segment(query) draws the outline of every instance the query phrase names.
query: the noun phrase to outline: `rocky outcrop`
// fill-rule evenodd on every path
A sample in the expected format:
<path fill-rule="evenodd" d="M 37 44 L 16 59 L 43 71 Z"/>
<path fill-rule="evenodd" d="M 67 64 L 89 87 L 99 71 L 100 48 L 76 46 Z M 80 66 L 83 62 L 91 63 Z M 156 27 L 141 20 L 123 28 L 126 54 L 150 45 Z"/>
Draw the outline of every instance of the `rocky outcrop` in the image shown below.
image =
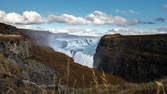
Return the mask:
<path fill-rule="evenodd" d="M 17 66 L 21 68 L 23 70 L 18 73 L 22 75 L 22 80 L 26 80 L 30 82 L 36 83 L 37 85 L 41 85 L 43 84 L 48 85 L 53 83 L 57 78 L 57 76 L 56 76 L 55 76 L 54 69 L 47 66 L 48 65 L 43 64 L 33 56 L 32 51 L 32 43 L 30 39 L 29 39 L 20 32 L 22 31 L 12 26 L 3 24 L 4 23 L 0 23 L 0 53 L 6 60 L 4 61 L 8 61 L 11 64 L 15 66 Z M 1 60 L 0 63 L 3 63 Z M 0 70 L 2 68 L 1 66 Z M 54 78 L 53 78 L 54 76 L 56 77 Z"/>
<path fill-rule="evenodd" d="M 96 50 L 96 54 L 94 56 L 94 67 L 100 70 L 102 70 L 108 73 L 123 77 L 125 79 L 129 81 L 136 82 L 145 82 L 167 77 L 167 69 L 166 71 L 167 65 L 167 36 L 166 34 L 162 35 L 139 35 L 127 36 L 129 35 L 124 36 L 117 34 L 115 35 L 106 35 L 103 37 L 101 39 Z"/>
<path fill-rule="evenodd" d="M 53 83 L 54 70 L 52 68 L 48 67 L 40 62 L 41 61 L 36 60 L 32 54 L 32 50 L 31 41 L 21 35 L 12 35 L 4 34 L 0 36 L 0 53 L 6 57 L 9 62 L 11 62 L 16 65 L 17 65 L 24 69 L 23 70 L 24 80 L 28 80 L 34 82 L 38 84 L 49 84 Z"/>
<path fill-rule="evenodd" d="M 6 54 L 4 55 L 9 55 L 11 53 L 18 55 L 21 57 L 26 58 L 31 56 L 31 44 L 29 40 L 20 35 L 0 35 L 0 52 Z"/>
<path fill-rule="evenodd" d="M 11 61 L 0 53 L 0 93 L 3 94 L 46 94 L 47 90 L 46 89 L 42 89 L 39 85 L 25 79 L 24 79 L 25 77 L 24 72 L 23 72 L 24 70 L 25 69 Z"/>

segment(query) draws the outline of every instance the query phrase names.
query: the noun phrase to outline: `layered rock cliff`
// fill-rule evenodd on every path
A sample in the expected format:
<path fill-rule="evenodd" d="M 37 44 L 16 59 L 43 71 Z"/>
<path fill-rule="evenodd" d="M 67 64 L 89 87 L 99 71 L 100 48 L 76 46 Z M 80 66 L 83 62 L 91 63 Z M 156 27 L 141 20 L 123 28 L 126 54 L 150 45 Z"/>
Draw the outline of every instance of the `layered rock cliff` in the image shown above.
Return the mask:
<path fill-rule="evenodd" d="M 167 69 L 166 71 L 167 65 L 167 36 L 166 34 L 162 35 L 139 35 L 127 36 L 129 35 L 124 36 L 117 34 L 115 35 L 106 35 L 103 37 L 101 39 L 96 50 L 96 54 L 94 56 L 94 67 L 104 71 L 108 73 L 116 75 L 121 77 L 129 81 L 136 82 L 146 82 L 156 80 L 162 78 L 166 78 L 167 76 Z"/>
<path fill-rule="evenodd" d="M 12 34 L 8 33 L 6 34 L 1 34 L 0 37 L 0 54 L 6 58 L 10 63 L 18 66 L 22 68 L 23 69 L 22 74 L 24 78 L 24 80 L 28 80 L 34 82 L 38 84 L 49 84 L 53 83 L 53 79 L 54 73 L 53 69 L 41 63 L 36 59 L 35 58 L 32 53 L 32 48 L 31 43 L 32 45 L 31 41 L 24 36 L 20 34 Z M 18 31 L 17 29 L 16 33 Z M 15 32 L 14 30 L 13 33 Z"/>
<path fill-rule="evenodd" d="M 43 84 L 47 85 L 53 83 L 54 78 L 53 80 L 54 73 L 53 69 L 41 63 L 33 56 L 32 51 L 31 41 L 21 34 L 19 30 L 12 26 L 0 23 L 0 93 L 5 94 L 32 94 L 34 93 L 39 94 L 43 94 L 42 90 L 39 86 Z"/>

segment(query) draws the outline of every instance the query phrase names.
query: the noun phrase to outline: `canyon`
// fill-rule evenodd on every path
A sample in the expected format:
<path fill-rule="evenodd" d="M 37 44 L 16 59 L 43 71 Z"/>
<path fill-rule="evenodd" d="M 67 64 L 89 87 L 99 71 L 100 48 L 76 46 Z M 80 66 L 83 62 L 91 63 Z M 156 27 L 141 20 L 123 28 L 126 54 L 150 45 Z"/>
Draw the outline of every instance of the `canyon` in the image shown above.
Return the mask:
<path fill-rule="evenodd" d="M 37 37 L 35 37 L 35 31 L 31 31 L 31 33 L 30 34 L 28 30 L 18 29 L 12 26 L 1 23 L 0 22 L 0 27 L 4 27 L 0 30 L 1 34 L 0 39 L 0 47 L 1 55 L 2 59 L 0 63 L 3 65 L 8 65 L 12 64 L 12 66 L 8 67 L 5 71 L 2 65 L 1 70 L 6 72 L 0 72 L 0 76 L 1 74 L 3 79 L 5 80 L 9 78 L 3 77 L 4 73 L 6 75 L 9 69 L 13 70 L 17 70 L 17 68 L 13 68 L 13 66 L 17 66 L 21 70 L 17 71 L 18 77 L 16 74 L 12 74 L 11 80 L 14 75 L 14 79 L 19 79 L 20 83 L 26 83 L 35 85 L 37 89 L 36 90 L 30 92 L 35 92 L 35 91 L 40 89 L 39 87 L 41 87 L 54 86 L 51 88 L 60 88 L 63 90 L 67 88 L 88 88 L 93 86 L 96 85 L 96 82 L 103 84 L 103 81 L 101 77 L 105 73 L 99 71 L 95 69 L 91 69 L 87 67 L 82 66 L 74 62 L 72 58 L 64 54 L 55 51 L 46 44 L 47 39 L 44 38 L 48 38 L 46 36 L 50 33 L 46 32 L 45 32 Z M 106 79 L 113 84 L 124 83 L 124 82 L 125 81 L 118 77 L 107 74 L 105 74 Z M 20 89 L 17 83 L 18 80 L 12 82 L 15 86 L 15 88 Z M 1 84 L 6 82 L 0 82 L 1 86 L 5 86 L 1 88 L 3 89 L 7 88 L 6 85 Z M 23 92 L 27 94 L 29 94 L 30 93 L 26 93 L 26 89 L 22 91 L 17 90 L 19 91 L 17 92 Z M 94 76 L 96 77 L 96 81 L 94 81 Z M 2 90 L 6 93 L 8 91 Z M 42 33 L 40 32 L 36 31 L 38 32 L 36 33 Z M 13 71 L 9 71 L 9 73 L 11 72 Z M 25 88 L 27 87 L 29 86 L 25 86 Z M 5 63 L 8 62 L 7 64 Z"/>
<path fill-rule="evenodd" d="M 144 36 L 133 36 L 111 35 L 106 35 L 101 38 L 100 43 L 98 38 L 91 37 L 77 36 L 64 34 L 60 34 L 56 35 L 52 33 L 46 31 L 42 31 L 23 29 L 19 29 L 13 26 L 2 23 L 0 23 L 0 93 L 5 94 L 9 93 L 14 94 L 104 94 L 108 93 L 117 94 L 158 94 L 155 92 L 160 92 L 160 94 L 166 91 L 167 85 L 166 86 L 167 81 L 165 77 L 165 63 L 166 59 L 165 56 L 166 52 L 164 51 L 166 48 L 166 35 Z M 130 62 L 135 60 L 140 56 L 138 55 L 147 56 L 146 59 L 138 59 L 141 63 Z M 87 64 L 86 63 L 91 58 L 86 56 L 89 55 L 94 56 L 94 60 Z M 154 79 L 147 78 L 145 75 L 151 75 Z M 87 58 L 89 58 L 88 60 L 79 64 L 77 64 Z M 150 52 L 152 54 L 143 53 L 145 50 Z M 157 77 L 151 74 L 155 74 L 159 73 Z M 145 60 L 149 61 L 145 66 Z M 95 68 L 88 68 L 94 65 Z M 83 56 L 85 57 L 81 61 L 81 57 Z M 92 51 L 96 48 L 96 52 Z M 135 82 L 143 82 L 141 83 L 133 83 Z M 159 55 L 158 53 L 164 53 Z M 151 68 L 149 64 L 152 64 Z M 152 55 L 153 52 L 157 52 L 155 53 Z M 154 40 L 156 42 L 151 42 Z M 125 60 L 127 62 L 122 62 Z M 158 62 L 158 64 L 153 64 Z M 64 39 L 61 37 L 65 37 Z M 151 62 L 152 60 L 155 62 Z M 85 64 L 86 66 L 82 66 Z"/>

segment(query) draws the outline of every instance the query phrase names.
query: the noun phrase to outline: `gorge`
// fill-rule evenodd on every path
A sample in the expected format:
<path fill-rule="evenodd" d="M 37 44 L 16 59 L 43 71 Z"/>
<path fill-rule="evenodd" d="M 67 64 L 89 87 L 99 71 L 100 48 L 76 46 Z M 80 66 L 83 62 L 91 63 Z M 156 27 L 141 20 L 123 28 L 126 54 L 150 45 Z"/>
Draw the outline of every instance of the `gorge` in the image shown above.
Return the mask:
<path fill-rule="evenodd" d="M 118 34 L 114 35 L 106 35 L 101 38 L 99 43 L 99 38 L 92 37 L 76 36 L 64 34 L 54 34 L 49 32 L 43 31 L 44 32 L 39 31 L 24 29 L 19 29 L 13 26 L 2 23 L 0 23 L 0 90 L 2 94 L 5 94 L 9 92 L 19 94 L 75 94 L 107 94 L 105 93 L 121 94 L 123 91 L 123 94 L 156 94 L 157 88 L 157 82 L 162 84 L 166 91 L 167 86 L 166 85 L 167 81 L 165 76 L 166 60 L 166 51 L 165 53 L 166 45 L 166 35 L 157 35 L 135 36 L 123 36 Z M 76 63 L 74 60 L 83 61 L 79 58 L 85 55 L 84 59 L 89 59 L 81 64 L 89 66 L 95 65 L 93 66 L 96 68 L 89 68 Z M 93 53 L 95 53 L 94 59 L 94 63 L 89 61 L 90 58 L 86 56 L 89 55 L 93 56 Z M 160 92 L 164 92 L 164 90 L 160 88 Z M 59 53 L 62 51 L 65 53 Z M 145 51 L 149 51 L 146 54 Z M 156 82 L 150 82 L 155 80 Z M 94 51 L 96 48 L 96 52 Z M 149 61 L 148 63 L 145 61 Z"/>

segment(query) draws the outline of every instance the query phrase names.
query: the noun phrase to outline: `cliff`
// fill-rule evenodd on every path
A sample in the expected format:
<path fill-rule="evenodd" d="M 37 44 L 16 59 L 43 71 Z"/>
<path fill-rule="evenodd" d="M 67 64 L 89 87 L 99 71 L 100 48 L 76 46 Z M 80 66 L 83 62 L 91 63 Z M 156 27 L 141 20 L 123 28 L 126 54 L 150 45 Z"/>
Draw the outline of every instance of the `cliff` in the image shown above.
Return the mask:
<path fill-rule="evenodd" d="M 3 57 L 4 56 L 9 63 L 9 64 L 13 64 L 13 65 L 21 67 L 23 69 L 22 72 L 20 72 L 24 78 L 24 80 L 29 80 L 27 81 L 35 82 L 35 83 L 40 85 L 41 84 L 49 84 L 53 83 L 53 79 L 54 73 L 53 68 L 48 67 L 48 66 L 41 63 L 33 56 L 32 51 L 32 44 L 31 40 L 27 38 L 23 35 L 21 35 L 21 33 L 18 34 L 14 33 L 20 31 L 16 29 L 15 30 L 17 31 L 10 31 L 9 27 L 13 28 L 15 27 L 9 26 L 8 28 L 10 32 L 13 32 L 11 33 L 4 33 L 0 34 L 0 55 L 1 53 Z"/>
<path fill-rule="evenodd" d="M 38 85 L 33 83 L 29 81 L 29 82 L 25 79 L 23 78 L 25 78 L 23 72 L 24 69 L 20 66 L 11 61 L 6 58 L 6 56 L 2 56 L 4 55 L 0 53 L 0 93 L 3 94 L 35 94 L 33 93 L 38 94 L 44 94 L 43 91 L 45 89 L 40 88 Z"/>
<path fill-rule="evenodd" d="M 53 69 L 46 66 L 47 65 L 42 64 L 32 56 L 32 50 L 31 41 L 24 36 L 19 33 L 14 33 L 19 31 L 9 31 L 7 30 L 8 33 L 2 32 L 0 35 L 0 93 L 5 94 L 32 94 L 36 92 L 36 94 L 43 94 L 42 92 L 42 88 L 39 87 L 39 85 L 44 84 L 48 85 L 49 84 L 53 83 L 53 79 L 54 73 Z M 7 26 L 9 30 L 14 30 L 9 28 L 15 28 L 11 26 Z M 0 25 L 0 27 L 5 26 L 4 24 Z"/>
<path fill-rule="evenodd" d="M 4 58 L 2 62 L 0 62 L 0 64 L 8 65 L 3 61 L 8 61 L 9 64 L 13 64 L 10 66 L 11 70 L 16 70 L 18 69 L 13 69 L 13 65 L 18 67 L 21 69 L 20 70 L 16 72 L 20 75 L 16 75 L 9 80 L 9 81 L 13 81 L 14 80 L 13 84 L 18 88 L 16 82 L 17 84 L 17 80 L 21 81 L 21 83 L 28 82 L 28 84 L 34 83 L 38 86 L 46 88 L 50 87 L 51 89 L 55 88 L 57 89 L 58 87 L 62 89 L 69 88 L 86 88 L 94 86 L 98 83 L 99 84 L 103 84 L 104 82 L 102 76 L 104 75 L 108 83 L 117 84 L 125 83 L 125 81 L 118 77 L 107 74 L 100 72 L 95 69 L 91 69 L 87 67 L 85 67 L 75 63 L 72 58 L 69 57 L 64 54 L 55 51 L 47 45 L 47 37 L 49 37 L 50 33 L 30 30 L 26 30 L 18 29 L 12 26 L 0 23 L 0 29 L 3 28 L 0 31 L 0 53 Z M 3 89 L 7 87 L 7 85 L 3 85 Z M 0 79 L 7 79 L 0 76 Z M 3 84 L 3 81 L 0 81 L 0 85 Z M 0 68 L 1 69 L 5 68 L 1 67 Z M 0 71 L 0 75 L 1 74 L 1 70 Z M 5 82 L 8 83 L 10 82 Z M 8 91 L 3 91 L 6 92 Z"/>
<path fill-rule="evenodd" d="M 95 67 L 108 73 L 116 75 L 121 77 L 129 81 L 136 82 L 146 82 L 156 80 L 158 79 L 167 77 L 167 69 L 166 71 L 167 65 L 167 36 L 166 34 L 162 35 L 140 35 L 124 36 L 117 34 L 115 35 L 106 35 L 103 37 L 101 39 L 96 50 L 96 54 L 94 56 L 94 67 Z"/>

